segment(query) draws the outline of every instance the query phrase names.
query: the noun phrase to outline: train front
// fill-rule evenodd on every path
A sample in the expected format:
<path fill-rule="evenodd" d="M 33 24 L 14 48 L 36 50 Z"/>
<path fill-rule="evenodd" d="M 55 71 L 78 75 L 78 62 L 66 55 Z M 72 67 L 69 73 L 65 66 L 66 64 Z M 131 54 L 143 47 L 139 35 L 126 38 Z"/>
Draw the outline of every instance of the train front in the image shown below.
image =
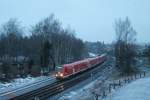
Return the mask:
<path fill-rule="evenodd" d="M 62 65 L 60 70 L 56 72 L 58 73 L 55 74 L 56 79 L 61 80 L 63 80 L 70 76 L 70 74 L 73 74 L 69 72 L 71 71 L 69 69 L 68 71 L 68 66 L 71 66 L 69 64 L 65 64 L 63 65 Z"/>
<path fill-rule="evenodd" d="M 58 71 L 55 75 L 56 79 L 62 80 L 63 78 L 64 80 L 64 74 L 62 70 Z"/>
<path fill-rule="evenodd" d="M 56 79 L 60 80 L 64 79 L 64 70 L 63 65 L 61 65 L 55 75 Z"/>

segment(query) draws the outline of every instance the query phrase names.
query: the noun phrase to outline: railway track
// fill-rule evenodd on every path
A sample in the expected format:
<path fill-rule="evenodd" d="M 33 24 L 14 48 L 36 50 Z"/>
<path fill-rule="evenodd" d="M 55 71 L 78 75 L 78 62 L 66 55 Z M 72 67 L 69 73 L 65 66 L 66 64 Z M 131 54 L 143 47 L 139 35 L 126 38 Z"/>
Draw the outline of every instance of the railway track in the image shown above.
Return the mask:
<path fill-rule="evenodd" d="M 74 78 L 68 80 L 62 81 L 56 81 L 56 82 L 41 88 L 30 92 L 23 95 L 21 95 L 11 99 L 9 100 L 35 100 L 35 98 L 38 98 L 40 100 L 44 100 L 50 97 L 51 96 L 55 95 L 73 86 L 74 86 L 80 82 L 90 77 L 91 77 L 91 73 L 94 74 L 98 73 L 99 72 L 106 67 L 103 65 L 105 64 L 104 62 L 102 66 L 102 64 L 97 65 L 97 68 L 96 66 L 90 70 L 88 70 L 85 72 L 79 75 L 74 76 Z"/>
<path fill-rule="evenodd" d="M 91 77 L 91 72 L 93 75 L 92 76 L 95 78 L 97 78 L 102 75 L 106 74 L 105 76 L 107 77 L 103 77 L 102 80 L 103 81 L 108 78 L 110 74 L 108 76 L 107 74 L 110 72 L 107 72 L 112 70 L 112 66 L 110 66 L 106 68 L 104 67 L 107 67 L 103 65 L 101 68 L 101 66 L 93 70 L 88 73 L 87 72 L 85 76 L 85 73 L 82 77 L 81 79 L 81 77 L 72 81 L 68 82 L 63 84 L 63 90 L 61 90 L 61 87 L 60 90 L 56 90 L 62 92 L 64 90 L 65 90 L 71 87 L 76 85 L 76 84 L 81 82 L 82 81 L 86 79 L 84 78 L 88 79 L 87 78 Z M 58 97 L 62 96 L 63 92 L 61 95 L 61 93 L 57 96 L 53 96 L 51 95 L 52 97 L 47 100 L 57 100 L 58 98 Z M 43 100 L 47 99 L 48 96 L 44 95 L 46 96 L 39 99 L 41 100 Z M 97 75 L 98 72 L 102 72 L 98 74 Z M 51 94 L 50 92 L 48 93 Z"/>
<path fill-rule="evenodd" d="M 0 99 L 4 100 L 2 99 L 6 100 L 4 99 L 10 99 L 22 94 L 24 94 L 30 91 L 33 91 L 33 86 L 35 90 L 36 89 L 37 89 L 41 87 L 43 86 L 41 85 L 45 85 L 54 80 L 56 79 L 51 78 L 47 78 L 42 80 L 36 82 L 36 83 L 33 84 L 33 83 L 28 84 L 23 87 L 23 86 L 18 87 L 18 88 L 6 91 L 0 93 Z"/>

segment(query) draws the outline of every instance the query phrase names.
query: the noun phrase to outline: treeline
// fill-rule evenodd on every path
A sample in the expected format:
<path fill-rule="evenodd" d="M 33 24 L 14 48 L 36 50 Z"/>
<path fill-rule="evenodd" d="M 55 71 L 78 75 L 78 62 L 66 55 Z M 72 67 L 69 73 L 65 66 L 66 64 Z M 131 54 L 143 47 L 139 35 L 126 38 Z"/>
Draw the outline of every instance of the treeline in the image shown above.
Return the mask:
<path fill-rule="evenodd" d="M 87 51 L 98 55 L 108 52 L 106 50 L 107 45 L 106 47 L 106 44 L 103 43 L 105 42 L 96 41 L 98 42 L 90 42 L 86 41 L 85 43 Z"/>
<path fill-rule="evenodd" d="M 26 61 L 30 65 L 34 64 L 43 67 L 46 67 L 49 69 L 56 69 L 52 67 L 66 63 L 71 62 L 82 59 L 86 56 L 87 52 L 86 54 L 85 46 L 82 40 L 78 38 L 75 37 L 75 31 L 69 28 L 67 29 L 62 28 L 61 23 L 56 19 L 55 19 L 54 15 L 50 15 L 50 16 L 40 21 L 36 24 L 31 27 L 29 31 L 24 30 L 24 27 L 21 26 L 17 19 L 11 19 L 7 22 L 3 24 L 2 25 L 0 29 L 0 59 L 2 63 L 8 63 L 9 59 L 5 60 L 5 58 L 8 58 L 22 56 L 25 58 L 27 58 Z M 48 63 L 44 66 L 43 65 L 43 63 Z M 48 52 L 45 51 L 48 50 Z M 47 53 L 42 53 L 45 52 Z M 48 55 L 50 56 L 45 56 Z M 28 68 L 31 69 L 33 68 Z"/>

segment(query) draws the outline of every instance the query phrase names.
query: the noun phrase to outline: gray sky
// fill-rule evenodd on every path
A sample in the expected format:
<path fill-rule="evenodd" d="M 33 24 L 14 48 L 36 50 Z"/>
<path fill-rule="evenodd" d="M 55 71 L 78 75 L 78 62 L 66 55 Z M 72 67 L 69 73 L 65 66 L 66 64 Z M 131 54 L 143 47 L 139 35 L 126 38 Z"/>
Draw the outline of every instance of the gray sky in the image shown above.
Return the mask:
<path fill-rule="evenodd" d="M 150 37 L 149 39 L 150 33 L 150 0 L 0 0 L 0 24 L 2 24 L 7 21 L 8 21 L 9 18 L 18 18 L 20 22 L 21 20 L 22 25 L 29 28 L 32 24 L 33 25 L 42 19 L 48 16 L 52 13 L 54 13 L 56 18 L 60 20 L 62 23 L 63 27 L 67 27 L 69 26 L 76 31 L 76 36 L 84 40 L 93 41 L 100 41 L 111 42 L 116 39 L 115 38 L 114 23 L 115 19 L 122 18 L 126 18 L 124 17 L 128 16 L 134 28 L 138 33 L 137 38 L 138 42 L 150 42 Z"/>

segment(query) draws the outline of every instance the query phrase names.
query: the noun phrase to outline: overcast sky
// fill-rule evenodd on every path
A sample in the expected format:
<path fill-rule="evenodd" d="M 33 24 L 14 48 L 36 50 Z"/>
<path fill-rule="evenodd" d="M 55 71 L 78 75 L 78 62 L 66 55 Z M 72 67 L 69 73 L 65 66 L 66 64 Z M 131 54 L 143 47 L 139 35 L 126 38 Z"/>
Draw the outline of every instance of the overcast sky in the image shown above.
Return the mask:
<path fill-rule="evenodd" d="M 52 13 L 54 13 L 55 17 L 60 20 L 61 23 L 62 21 L 62 25 L 63 27 L 67 27 L 69 26 L 76 31 L 76 36 L 84 40 L 91 41 L 103 41 L 111 43 L 115 38 L 114 23 L 115 19 L 122 18 L 126 18 L 124 17 L 128 16 L 134 28 L 138 33 L 137 38 L 138 42 L 150 42 L 150 0 L 0 0 L 0 24 L 2 24 L 7 21 L 8 21 L 9 18 L 18 18 L 22 25 L 29 28 L 32 24 L 33 25 L 42 19 L 48 16 Z"/>

